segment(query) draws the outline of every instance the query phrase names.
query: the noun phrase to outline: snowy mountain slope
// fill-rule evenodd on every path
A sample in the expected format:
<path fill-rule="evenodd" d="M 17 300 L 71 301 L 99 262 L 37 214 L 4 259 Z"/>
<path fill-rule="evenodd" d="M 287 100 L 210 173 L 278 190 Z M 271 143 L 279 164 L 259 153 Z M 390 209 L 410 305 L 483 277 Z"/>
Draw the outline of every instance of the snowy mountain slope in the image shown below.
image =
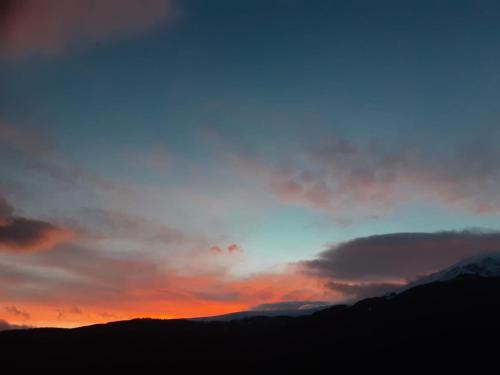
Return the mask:
<path fill-rule="evenodd" d="M 470 258 L 465 259 L 445 269 L 421 278 L 408 284 L 396 292 L 400 292 L 421 285 L 437 282 L 447 281 L 466 276 L 491 277 L 500 277 L 500 252 L 495 252 L 491 253 L 487 253 Z"/>
<path fill-rule="evenodd" d="M 500 277 L 500 252 L 492 252 L 465 259 L 449 267 L 437 272 L 418 279 L 386 295 L 399 294 L 400 293 L 417 286 L 437 282 L 443 282 L 466 276 L 491 277 Z M 202 317 L 191 319 L 197 321 L 230 321 L 248 318 L 259 317 L 280 317 L 284 316 L 293 317 L 298 317 L 312 314 L 330 307 L 330 305 L 325 305 L 306 309 L 298 310 L 288 310 L 254 311 L 250 310 L 209 317 Z"/>
<path fill-rule="evenodd" d="M 303 316 L 310 315 L 316 312 L 326 309 L 330 307 L 330 305 L 324 304 L 326 305 L 309 308 L 297 310 L 281 310 L 259 311 L 255 311 L 251 310 L 232 313 L 227 314 L 208 317 L 202 317 L 190 319 L 196 321 L 222 321 L 227 322 L 235 320 L 258 317 L 298 317 Z"/>

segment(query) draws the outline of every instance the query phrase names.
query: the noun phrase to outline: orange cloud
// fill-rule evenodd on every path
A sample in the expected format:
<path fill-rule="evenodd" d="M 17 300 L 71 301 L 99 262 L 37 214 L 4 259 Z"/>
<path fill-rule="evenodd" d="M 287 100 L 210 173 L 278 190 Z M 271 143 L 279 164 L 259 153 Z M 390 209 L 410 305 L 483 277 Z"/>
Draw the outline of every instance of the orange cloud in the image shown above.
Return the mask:
<path fill-rule="evenodd" d="M 9 56 L 24 57 L 39 53 L 46 54 L 58 53 L 76 42 L 90 43 L 124 37 L 136 33 L 146 31 L 161 23 L 173 14 L 172 4 L 170 0 L 24 0 L 17 1 L 7 1 L 2 10 L 3 14 L 0 20 L 0 39 L 3 52 Z"/>
<path fill-rule="evenodd" d="M 29 320 L 31 316 L 30 315 L 28 312 L 18 309 L 16 306 L 6 306 L 4 310 L 9 314 L 13 315 L 13 316 L 21 318 L 23 320 Z"/>
<path fill-rule="evenodd" d="M 163 279 L 156 280 L 149 284 L 140 286 L 136 285 L 131 289 L 127 290 L 126 297 L 120 302 L 121 306 L 120 312 L 131 317 L 150 316 L 160 318 L 187 318 L 216 315 L 251 309 L 255 306 L 270 303 L 299 301 L 337 300 L 341 297 L 340 293 L 324 287 L 323 283 L 315 279 L 290 270 L 282 272 L 252 275 L 247 277 L 237 278 L 218 273 L 202 275 L 183 275 L 173 272 Z"/>

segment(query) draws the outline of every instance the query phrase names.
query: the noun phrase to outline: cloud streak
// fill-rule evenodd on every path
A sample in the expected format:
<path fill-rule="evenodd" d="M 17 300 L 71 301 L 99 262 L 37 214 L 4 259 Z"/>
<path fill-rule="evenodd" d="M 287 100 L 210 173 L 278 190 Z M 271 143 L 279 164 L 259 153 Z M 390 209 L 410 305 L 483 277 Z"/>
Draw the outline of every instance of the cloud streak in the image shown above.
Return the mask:
<path fill-rule="evenodd" d="M 185 242 L 190 240 L 189 236 L 179 230 L 157 222 L 157 221 L 147 219 L 122 212 L 111 211 L 103 209 L 92 209 L 88 208 L 82 210 L 79 216 L 82 223 L 78 225 L 85 231 L 103 238 L 135 239 L 139 238 L 146 241 L 157 241 L 166 244 L 173 244 Z"/>
<path fill-rule="evenodd" d="M 77 43 L 93 43 L 125 37 L 150 30 L 159 25 L 174 14 L 171 0 L 22 0 L 9 1 L 2 7 L 3 15 L 0 19 L 1 49 L 5 55 L 17 57 L 25 57 L 37 54 L 56 54 Z"/>
<path fill-rule="evenodd" d="M 23 320 L 29 320 L 31 316 L 30 315 L 28 312 L 20 310 L 15 306 L 6 306 L 4 310 L 9 314 L 15 316 L 13 317 L 19 318 Z"/>

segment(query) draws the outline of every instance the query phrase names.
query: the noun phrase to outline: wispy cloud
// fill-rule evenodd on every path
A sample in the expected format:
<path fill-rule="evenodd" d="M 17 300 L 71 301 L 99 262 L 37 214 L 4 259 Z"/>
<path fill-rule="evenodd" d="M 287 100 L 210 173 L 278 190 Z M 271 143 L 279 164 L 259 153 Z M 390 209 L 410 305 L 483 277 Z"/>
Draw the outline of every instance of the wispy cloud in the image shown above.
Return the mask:
<path fill-rule="evenodd" d="M 45 133 L 33 127 L 25 127 L 15 126 L 4 122 L 0 122 L 0 143 L 5 147 L 10 147 L 34 156 L 40 156 L 48 154 L 53 150 L 54 146 L 49 136 Z"/>
<path fill-rule="evenodd" d="M 45 319 L 51 321 L 58 317 L 57 325 L 111 320 L 111 316 L 132 317 L 148 316 L 165 317 L 191 317 L 217 314 L 245 310 L 259 304 L 302 300 L 307 301 L 331 300 L 339 295 L 334 291 L 330 291 L 315 279 L 290 270 L 274 273 L 264 273 L 240 277 L 232 276 L 228 268 L 203 269 L 191 268 L 181 269 L 172 267 L 144 254 L 111 254 L 101 250 L 71 245 L 62 245 L 52 251 L 34 254 L 20 264 L 15 257 L 5 258 L 0 263 L 0 280 L 3 298 L 13 306 L 19 304 L 29 309 L 34 325 Z M 104 310 L 113 315 L 103 317 L 96 315 Z M 75 306 L 86 314 L 76 314 Z"/>
<path fill-rule="evenodd" d="M 146 241 L 154 241 L 166 244 L 172 244 L 186 242 L 194 239 L 180 230 L 173 228 L 159 222 L 123 212 L 112 211 L 101 208 L 85 208 L 78 214 L 79 228 L 90 236 L 94 236 L 111 239 L 115 238 L 126 239 L 140 239 Z"/>
<path fill-rule="evenodd" d="M 31 315 L 27 312 L 19 309 L 15 306 L 6 306 L 4 309 L 7 313 L 15 317 L 16 319 L 29 320 L 31 316 L 29 316 Z"/>
<path fill-rule="evenodd" d="M 241 152 L 235 147 L 228 152 L 238 173 L 252 179 L 258 191 L 264 186 L 282 203 L 307 207 L 313 210 L 332 213 L 346 220 L 387 215 L 400 207 L 418 203 L 436 204 L 442 207 L 478 215 L 492 215 L 500 213 L 500 195 L 496 187 L 500 181 L 500 168 L 497 163 L 500 153 L 496 144 L 477 137 L 458 137 L 451 142 L 425 144 L 402 137 L 398 142 L 389 142 L 375 138 L 363 141 L 354 141 L 348 138 L 333 136 L 325 139 L 310 141 L 303 146 L 271 158 L 256 152 Z"/>
<path fill-rule="evenodd" d="M 94 43 L 128 36 L 149 30 L 161 24 L 174 15 L 172 1 L 167 0 L 17 0 L 5 2 L 0 20 L 1 50 L 5 55 L 13 57 L 25 57 L 37 54 L 56 54 L 75 44 L 82 44 Z"/>

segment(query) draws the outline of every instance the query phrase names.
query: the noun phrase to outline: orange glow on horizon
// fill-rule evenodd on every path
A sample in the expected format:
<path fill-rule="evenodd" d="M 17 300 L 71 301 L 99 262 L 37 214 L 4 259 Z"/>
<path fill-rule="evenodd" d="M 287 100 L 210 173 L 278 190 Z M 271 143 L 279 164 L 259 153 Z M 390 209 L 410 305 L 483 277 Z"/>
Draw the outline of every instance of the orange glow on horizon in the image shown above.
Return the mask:
<path fill-rule="evenodd" d="M 63 327 L 67 328 L 138 318 L 146 318 L 169 319 L 202 317 L 219 315 L 248 310 L 254 306 L 266 303 L 303 300 L 329 300 L 337 296 L 333 293 L 326 291 L 319 281 L 300 275 L 284 273 L 285 274 L 265 274 L 223 283 L 217 277 L 180 277 L 176 279 L 178 285 L 182 285 L 183 290 L 174 292 L 172 296 L 162 300 L 161 296 L 164 291 L 153 290 L 154 287 L 130 290 L 122 299 L 111 302 L 101 301 L 71 305 L 56 303 L 42 303 L 7 301 L 5 305 L 17 306 L 22 310 L 29 312 L 29 319 L 13 316 L 4 310 L 0 310 L 0 318 L 13 324 L 28 325 L 39 327 Z M 198 292 L 197 288 L 218 284 L 219 288 L 214 288 L 215 292 L 211 294 Z"/>

